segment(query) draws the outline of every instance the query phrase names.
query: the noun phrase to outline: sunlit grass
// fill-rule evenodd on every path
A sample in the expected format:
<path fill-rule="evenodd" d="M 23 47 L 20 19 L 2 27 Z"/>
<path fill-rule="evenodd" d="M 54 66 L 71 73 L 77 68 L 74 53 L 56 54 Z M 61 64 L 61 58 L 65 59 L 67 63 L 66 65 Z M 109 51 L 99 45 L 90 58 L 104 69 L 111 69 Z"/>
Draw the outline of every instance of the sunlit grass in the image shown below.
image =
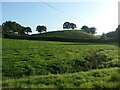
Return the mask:
<path fill-rule="evenodd" d="M 42 88 L 40 87 L 47 88 L 61 88 L 66 87 L 66 88 L 70 87 L 85 88 L 92 88 L 96 87 L 109 88 L 119 87 L 119 82 L 115 82 L 113 81 L 119 77 L 113 76 L 112 75 L 117 72 L 118 68 L 120 65 L 118 61 L 118 48 L 116 45 L 106 44 L 90 43 L 60 42 L 41 41 L 23 40 L 7 39 L 3 39 L 2 55 L 2 59 L 3 65 L 2 64 L 3 74 L 3 87 L 20 88 L 20 87 L 24 88 L 28 87 L 33 88 Z M 95 61 L 99 60 L 102 62 L 97 62 Z M 97 65 L 95 67 L 91 66 L 93 65 Z"/>

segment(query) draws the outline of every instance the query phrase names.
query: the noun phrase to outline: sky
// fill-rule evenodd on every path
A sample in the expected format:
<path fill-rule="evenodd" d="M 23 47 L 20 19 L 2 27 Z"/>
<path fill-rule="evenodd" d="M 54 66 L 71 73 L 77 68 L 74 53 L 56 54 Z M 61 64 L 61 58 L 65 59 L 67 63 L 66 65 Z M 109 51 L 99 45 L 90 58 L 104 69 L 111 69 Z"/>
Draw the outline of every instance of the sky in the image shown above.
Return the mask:
<path fill-rule="evenodd" d="M 63 23 L 67 21 L 73 23 L 74 23 L 77 25 L 77 29 L 80 29 L 83 25 L 87 25 L 89 27 L 96 27 L 97 29 L 97 34 L 99 35 L 103 33 L 103 32 L 106 33 L 111 31 L 115 31 L 118 25 L 118 1 L 113 0 L 109 0 L 109 2 L 104 0 L 102 2 L 102 0 L 98 2 L 94 1 L 86 1 L 72 2 L 68 1 L 64 2 L 43 2 L 39 1 L 31 2 L 30 1 L 24 2 L 18 2 L 7 0 L 6 1 L 2 1 L 2 20 L 0 21 L 0 25 L 1 24 L 6 21 L 14 21 L 22 25 L 23 26 L 28 26 L 32 28 L 33 33 L 37 33 L 36 31 L 36 27 L 39 25 L 44 25 L 47 27 L 47 31 L 53 31 L 62 30 L 63 28 Z"/>

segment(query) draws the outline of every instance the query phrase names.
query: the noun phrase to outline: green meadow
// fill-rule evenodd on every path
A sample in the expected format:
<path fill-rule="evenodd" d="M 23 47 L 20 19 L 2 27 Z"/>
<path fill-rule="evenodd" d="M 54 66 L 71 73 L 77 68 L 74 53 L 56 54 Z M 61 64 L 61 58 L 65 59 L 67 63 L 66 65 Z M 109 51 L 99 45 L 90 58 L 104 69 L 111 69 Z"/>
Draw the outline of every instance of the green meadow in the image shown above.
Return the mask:
<path fill-rule="evenodd" d="M 2 39 L 2 77 L 3 81 L 2 84 L 3 88 L 71 88 L 118 88 L 120 87 L 120 83 L 119 70 L 120 65 L 118 57 L 118 48 L 117 44 L 110 44 L 90 43 L 70 42 L 62 42 L 48 41 L 28 40 L 7 39 Z"/>

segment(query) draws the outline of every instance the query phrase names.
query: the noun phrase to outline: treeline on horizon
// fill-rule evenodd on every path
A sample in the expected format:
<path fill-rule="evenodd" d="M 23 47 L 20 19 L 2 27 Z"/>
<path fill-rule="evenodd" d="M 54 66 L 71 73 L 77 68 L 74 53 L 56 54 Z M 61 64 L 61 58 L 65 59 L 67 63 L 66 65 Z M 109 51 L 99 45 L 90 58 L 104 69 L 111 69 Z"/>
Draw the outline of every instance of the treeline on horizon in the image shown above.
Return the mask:
<path fill-rule="evenodd" d="M 32 33 L 32 29 L 30 27 L 26 27 L 22 26 L 18 23 L 17 24 L 14 20 L 13 22 L 11 21 L 7 21 L 3 23 L 2 24 L 3 33 L 13 33 L 22 35 L 26 35 L 24 34 L 28 35 L 28 33 Z M 88 26 L 84 25 L 83 27 L 82 25 L 81 31 L 87 32 L 88 33 L 95 34 L 96 32 L 96 28 L 94 27 L 89 28 Z M 76 24 L 68 22 L 65 22 L 63 25 L 63 29 L 70 29 L 75 30 L 73 29 L 77 28 Z M 40 32 L 39 33 L 43 32 L 47 32 L 47 27 L 43 25 L 39 25 L 36 27 L 36 31 Z"/>
<path fill-rule="evenodd" d="M 7 21 L 1 24 L 3 25 L 0 25 L 0 32 L 2 33 L 2 37 L 5 38 L 9 38 L 24 39 L 31 39 L 36 40 L 34 39 L 38 40 L 42 39 L 43 40 L 53 40 L 57 41 L 55 40 L 61 41 L 63 39 L 66 41 L 68 41 L 63 38 L 57 38 L 51 37 L 53 38 L 43 37 L 38 37 L 38 36 L 33 38 L 33 36 L 31 37 L 32 36 L 28 34 L 31 33 L 32 33 L 32 29 L 30 27 L 26 27 L 21 25 L 18 23 L 14 21 Z M 104 40 L 113 39 L 115 40 L 118 40 L 118 42 L 120 41 L 119 38 L 118 34 L 119 36 L 120 34 L 120 26 L 119 24 L 115 31 L 109 32 L 107 34 L 103 33 L 102 35 L 99 36 Z M 94 27 L 90 27 L 90 29 L 88 26 L 84 25 L 84 27 L 83 25 L 81 29 L 80 27 L 80 31 L 82 31 L 93 35 L 98 32 L 95 31 L 98 30 Z M 77 28 L 76 24 L 68 22 L 66 22 L 63 24 L 63 28 L 64 30 L 67 29 L 71 30 L 69 29 L 75 30 L 75 28 Z M 37 25 L 36 30 L 37 31 L 38 31 L 40 35 L 42 32 L 46 33 L 47 31 L 47 27 L 44 25 Z M 70 41 L 79 41 L 77 40 L 67 40 Z"/>

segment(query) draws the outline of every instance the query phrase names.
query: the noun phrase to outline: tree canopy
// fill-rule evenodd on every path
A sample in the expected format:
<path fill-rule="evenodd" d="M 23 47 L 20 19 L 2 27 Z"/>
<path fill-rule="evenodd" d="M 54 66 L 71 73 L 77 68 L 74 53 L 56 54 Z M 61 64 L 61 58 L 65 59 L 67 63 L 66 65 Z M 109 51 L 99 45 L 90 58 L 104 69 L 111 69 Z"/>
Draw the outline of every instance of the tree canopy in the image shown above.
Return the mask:
<path fill-rule="evenodd" d="M 107 40 L 107 37 L 105 33 L 103 33 L 101 37 L 101 40 Z"/>
<path fill-rule="evenodd" d="M 31 28 L 30 27 L 26 27 L 22 26 L 19 24 L 15 22 L 9 21 L 7 21 L 2 24 L 2 28 L 3 34 L 6 33 L 16 33 L 16 32 L 21 35 L 25 34 L 25 31 L 28 35 L 28 32 L 32 32 Z"/>
<path fill-rule="evenodd" d="M 72 23 L 70 23 L 70 27 L 73 29 L 77 28 L 76 27 L 76 24 Z"/>
<path fill-rule="evenodd" d="M 106 35 L 108 38 L 111 38 L 120 40 L 119 38 L 120 34 L 120 26 L 119 24 L 115 31 L 108 32 Z"/>
<path fill-rule="evenodd" d="M 36 27 L 36 31 L 40 32 L 40 33 L 44 31 L 46 32 L 47 30 L 46 26 L 43 26 L 39 25 Z"/>
<path fill-rule="evenodd" d="M 63 25 L 63 29 L 73 29 L 77 28 L 76 25 L 76 24 L 68 22 L 65 22 Z"/>
<path fill-rule="evenodd" d="M 19 24 L 15 22 L 9 21 L 7 21 L 2 24 L 3 33 L 11 33 L 18 32 L 20 34 L 21 29 L 22 31 L 22 26 Z"/>
<path fill-rule="evenodd" d="M 82 31 L 89 33 L 94 34 L 95 34 L 97 29 L 94 27 L 89 28 L 88 26 L 84 25 L 83 27 L 82 25 L 82 29 L 81 27 Z"/>
<path fill-rule="evenodd" d="M 117 26 L 116 31 L 120 31 L 120 25 L 118 25 L 118 28 Z"/>
<path fill-rule="evenodd" d="M 28 32 L 32 32 L 31 28 L 29 27 L 23 27 L 23 31 L 27 33 L 28 35 Z"/>

